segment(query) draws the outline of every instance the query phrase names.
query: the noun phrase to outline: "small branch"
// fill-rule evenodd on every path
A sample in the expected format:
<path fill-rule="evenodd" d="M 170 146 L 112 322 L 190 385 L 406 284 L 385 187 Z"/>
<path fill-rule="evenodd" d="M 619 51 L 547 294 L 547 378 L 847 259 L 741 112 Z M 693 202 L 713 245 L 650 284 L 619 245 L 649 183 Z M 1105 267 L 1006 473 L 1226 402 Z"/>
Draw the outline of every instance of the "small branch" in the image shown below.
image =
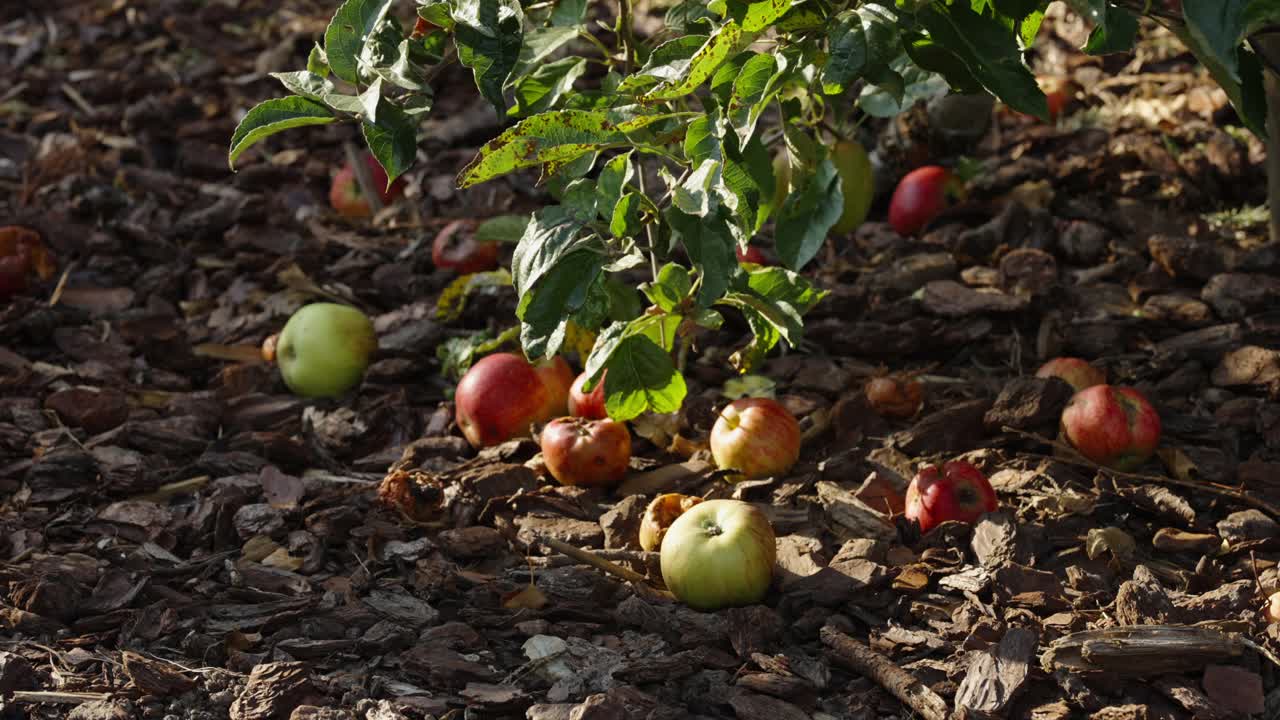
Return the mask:
<path fill-rule="evenodd" d="M 1170 477 L 1120 471 L 1101 465 L 1086 458 L 1072 447 L 1037 434 L 1020 430 L 1007 426 L 1002 426 L 1003 431 L 1041 442 L 1063 452 L 1065 456 L 1051 456 L 1034 453 L 1021 453 L 1028 456 L 1042 458 L 1090 468 L 1094 470 L 1108 473 L 1119 478 L 1159 483 L 1203 491 L 1225 497 L 1266 512 L 1276 519 L 1280 521 L 1280 507 L 1240 490 L 1208 482 L 1195 482 Z"/>
<path fill-rule="evenodd" d="M 631 0 L 619 0 L 619 12 L 617 32 L 619 36 L 623 57 L 622 72 L 624 76 L 630 73 L 631 62 L 635 43 L 634 32 L 634 24 Z"/>
<path fill-rule="evenodd" d="M 874 681 L 897 698 L 925 720 L 946 720 L 949 710 L 946 701 L 912 675 L 870 648 L 828 625 L 822 628 L 820 634 L 822 642 L 829 647 L 837 659 L 850 668 Z"/>
<path fill-rule="evenodd" d="M 343 146 L 348 163 L 353 169 L 359 187 L 366 198 L 373 213 L 377 213 L 383 209 L 381 198 L 381 189 L 375 190 L 371 174 L 368 167 L 358 154 L 353 143 L 345 142 Z"/>
<path fill-rule="evenodd" d="M 607 573 L 612 574 L 627 581 L 647 584 L 648 580 L 643 575 L 602 558 L 589 551 L 580 548 L 554 538 L 539 536 L 537 542 L 565 555 L 573 558 Z"/>
<path fill-rule="evenodd" d="M 105 693 L 77 692 L 33 691 L 14 691 L 12 698 L 14 702 L 35 703 L 54 703 L 73 704 L 77 705 L 89 702 L 106 700 L 112 696 Z"/>

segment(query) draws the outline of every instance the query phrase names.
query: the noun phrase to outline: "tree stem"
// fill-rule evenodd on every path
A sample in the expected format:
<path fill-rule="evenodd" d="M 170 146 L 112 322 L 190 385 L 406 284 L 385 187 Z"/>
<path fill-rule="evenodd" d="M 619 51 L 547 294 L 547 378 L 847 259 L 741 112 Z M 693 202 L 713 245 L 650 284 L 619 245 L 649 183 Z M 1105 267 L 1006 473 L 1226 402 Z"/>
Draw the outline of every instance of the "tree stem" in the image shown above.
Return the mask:
<path fill-rule="evenodd" d="M 619 14 L 617 22 L 617 33 L 619 37 L 623 58 L 622 73 L 627 76 L 630 72 L 633 50 L 635 42 L 634 33 L 634 25 L 631 0 L 619 0 Z"/>
<path fill-rule="evenodd" d="M 1267 157 L 1266 162 L 1268 187 L 1269 233 L 1271 242 L 1280 242 L 1280 75 L 1269 69 L 1263 70 L 1267 109 L 1266 127 L 1267 131 Z"/>

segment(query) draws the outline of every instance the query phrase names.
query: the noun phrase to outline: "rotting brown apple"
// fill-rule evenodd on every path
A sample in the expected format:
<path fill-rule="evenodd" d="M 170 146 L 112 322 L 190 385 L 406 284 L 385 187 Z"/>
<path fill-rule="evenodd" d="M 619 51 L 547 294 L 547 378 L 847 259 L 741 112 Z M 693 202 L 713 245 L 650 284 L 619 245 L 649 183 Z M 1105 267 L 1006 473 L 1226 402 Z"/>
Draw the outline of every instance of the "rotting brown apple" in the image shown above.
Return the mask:
<path fill-rule="evenodd" d="M 688 509 L 705 500 L 700 497 L 677 493 L 663 493 L 654 498 L 647 506 L 642 517 L 638 533 L 638 538 L 641 548 L 646 551 L 658 550 L 667 531 L 673 522 Z"/>
<path fill-rule="evenodd" d="M 1073 357 L 1056 357 L 1044 363 L 1036 372 L 1034 376 L 1043 378 L 1052 377 L 1058 377 L 1072 386 L 1074 390 L 1079 391 L 1095 385 L 1105 384 L 1107 380 L 1105 372 L 1081 358 Z"/>

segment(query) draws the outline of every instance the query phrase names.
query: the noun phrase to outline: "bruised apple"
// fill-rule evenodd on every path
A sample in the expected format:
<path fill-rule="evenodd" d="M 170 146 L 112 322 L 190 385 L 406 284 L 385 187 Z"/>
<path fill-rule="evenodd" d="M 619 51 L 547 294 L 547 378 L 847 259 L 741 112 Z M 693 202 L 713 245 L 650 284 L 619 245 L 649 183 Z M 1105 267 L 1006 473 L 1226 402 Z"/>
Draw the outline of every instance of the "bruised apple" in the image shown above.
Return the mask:
<path fill-rule="evenodd" d="M 366 218 L 372 215 L 372 207 L 360 188 L 355 169 L 347 163 L 333 178 L 329 195 L 331 206 L 342 216 L 353 219 Z M 363 156 L 374 188 L 378 192 L 383 206 L 388 205 L 401 196 L 406 183 L 403 177 L 397 179 L 388 188 L 388 175 L 372 154 L 367 153 Z"/>
<path fill-rule="evenodd" d="M 1146 398 L 1134 388 L 1102 384 L 1092 386 L 1078 392 L 1069 401 L 1061 416 L 1061 430 L 1071 445 L 1085 457 L 1101 465 L 1123 471 L 1132 470 L 1142 465 L 1155 451 L 1161 435 L 1161 423 L 1158 413 Z"/>
<path fill-rule="evenodd" d="M 607 417 L 605 391 L 605 378 L 608 370 L 604 370 L 601 374 L 596 383 L 590 392 L 584 392 L 583 387 L 589 378 L 588 373 L 584 371 L 574 381 L 568 397 L 568 413 L 573 416 L 594 419 L 602 419 Z"/>
<path fill-rule="evenodd" d="M 910 417 L 916 414 L 923 404 L 923 386 L 917 379 L 897 379 L 890 377 L 877 377 L 868 381 L 865 387 L 866 398 L 871 409 L 882 416 L 904 418 Z"/>
<path fill-rule="evenodd" d="M 566 361 L 560 356 L 534 364 L 521 355 L 513 353 L 494 353 L 483 358 L 472 365 L 460 380 L 455 391 L 455 414 L 457 423 L 464 436 L 473 447 L 479 448 L 498 444 L 529 431 L 532 424 L 546 421 L 565 414 L 568 386 L 573 374 Z"/>
<path fill-rule="evenodd" d="M 360 381 L 378 345 L 376 333 L 371 320 L 357 308 L 336 303 L 318 302 L 302 306 L 290 317 L 274 342 L 274 359 L 286 384 L 294 394 L 306 397 L 336 397 L 355 387 Z"/>
<path fill-rule="evenodd" d="M 734 400 L 721 411 L 712 429 L 709 442 L 712 455 L 718 467 L 723 470 L 736 470 L 740 475 L 739 479 L 753 479 L 782 474 L 789 470 L 799 458 L 801 432 L 797 419 L 775 399 L 760 397 L 748 397 Z"/>
<path fill-rule="evenodd" d="M 1046 362 L 1036 371 L 1036 378 L 1058 377 L 1072 386 L 1077 392 L 1092 386 L 1106 383 L 1106 377 L 1105 372 L 1080 358 L 1070 357 L 1057 357 Z"/>
<path fill-rule="evenodd" d="M 621 481 L 626 475 L 631 455 L 631 441 L 630 434 L 625 424 L 608 419 L 600 420 L 572 417 L 560 417 L 551 421 L 542 429 L 539 439 L 544 462 L 551 475 L 562 484 L 571 486 L 610 487 Z"/>
<path fill-rule="evenodd" d="M 694 504 L 672 522 L 660 544 L 660 567 L 664 582 L 675 597 L 690 607 L 702 611 L 759 603 L 764 597 L 771 583 L 776 556 L 775 533 L 769 521 L 762 511 L 751 503 L 728 499 L 715 499 Z"/>
<path fill-rule="evenodd" d="M 985 513 L 993 511 L 998 507 L 997 495 L 986 477 L 976 466 L 964 461 L 950 461 L 939 467 L 935 465 L 926 465 L 919 470 L 908 486 L 905 498 L 905 517 L 918 523 L 922 532 L 926 532 L 944 521 L 956 521 L 972 523 Z"/>
<path fill-rule="evenodd" d="M 661 543 L 672 523 L 688 509 L 704 501 L 701 497 L 675 493 L 664 493 L 654 498 L 646 508 L 641 520 L 638 536 L 640 547 L 646 551 L 653 551 L 661 548 Z"/>

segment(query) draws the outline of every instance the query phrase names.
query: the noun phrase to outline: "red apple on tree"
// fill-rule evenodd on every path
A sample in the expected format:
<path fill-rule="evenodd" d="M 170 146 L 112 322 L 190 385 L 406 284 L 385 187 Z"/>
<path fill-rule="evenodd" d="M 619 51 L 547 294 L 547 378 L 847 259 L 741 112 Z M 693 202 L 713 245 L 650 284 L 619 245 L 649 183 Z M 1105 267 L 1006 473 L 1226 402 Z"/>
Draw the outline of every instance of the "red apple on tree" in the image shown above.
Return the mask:
<path fill-rule="evenodd" d="M 705 611 L 759 603 L 768 591 L 776 558 L 776 540 L 774 531 L 766 515 L 751 503 L 727 499 L 715 499 L 694 504 L 677 517 L 670 525 L 660 544 L 660 567 L 664 582 L 675 597 L 692 608 Z"/>
<path fill-rule="evenodd" d="M 1070 357 L 1057 357 L 1046 362 L 1037 371 L 1035 375 L 1042 378 L 1057 377 L 1071 385 L 1077 392 L 1092 386 L 1106 383 L 1106 376 L 1105 372 L 1080 358 Z"/>
<path fill-rule="evenodd" d="M 710 433 L 710 448 L 717 466 L 723 470 L 736 470 L 743 479 L 761 478 L 786 473 L 798 460 L 801 441 L 801 432 L 797 419 L 775 399 L 760 397 L 748 397 L 734 400 L 721 411 Z"/>
<path fill-rule="evenodd" d="M 888 215 L 889 223 L 899 235 L 910 236 L 924 228 L 954 200 L 963 194 L 963 185 L 959 178 L 945 168 L 935 164 L 914 169 L 900 180 L 891 197 Z"/>
<path fill-rule="evenodd" d="M 583 387 L 590 376 L 584 371 L 574 380 L 568 398 L 568 413 L 573 416 L 594 419 L 602 419 L 608 417 L 606 409 L 605 384 L 605 378 L 608 370 L 604 370 L 590 392 L 584 392 Z"/>
<path fill-rule="evenodd" d="M 1142 465 L 1155 451 L 1161 435 L 1161 423 L 1158 413 L 1146 398 L 1134 388 L 1102 384 L 1089 387 L 1076 393 L 1068 403 L 1061 416 L 1061 430 L 1072 446 L 1085 457 L 1101 465 L 1123 471 L 1132 470 Z"/>
<path fill-rule="evenodd" d="M 433 242 L 432 261 L 437 268 L 450 269 L 462 275 L 491 270 L 497 267 L 500 249 L 498 242 L 479 242 L 469 230 L 474 230 L 474 225 L 466 221 L 459 220 L 446 225 L 437 235 Z"/>
<path fill-rule="evenodd" d="M 332 206 L 339 214 L 352 219 L 366 218 L 372 215 L 372 208 L 360 187 L 355 170 L 350 164 L 346 164 L 332 179 L 329 198 Z M 374 188 L 378 192 L 383 206 L 388 205 L 401 196 L 406 183 L 403 177 L 398 178 L 388 188 L 388 175 L 371 153 L 365 153 L 363 157 Z"/>
<path fill-rule="evenodd" d="M 568 386 L 573 376 L 565 360 L 560 355 L 549 361 L 540 361 L 536 366 L 521 355 L 513 353 L 494 353 L 481 359 L 471 366 L 458 383 L 455 393 L 455 418 L 464 436 L 473 447 L 478 448 L 499 444 L 518 435 L 530 432 L 532 424 L 545 421 L 564 414 Z"/>
<path fill-rule="evenodd" d="M 940 468 L 936 465 L 926 465 L 919 470 L 908 486 L 905 498 L 905 517 L 919 524 L 921 532 L 926 532 L 945 521 L 956 521 L 972 523 L 985 513 L 993 511 L 998 507 L 997 495 L 985 475 L 971 463 L 956 460 L 947 462 Z"/>
<path fill-rule="evenodd" d="M 626 476 L 631 455 L 631 437 L 626 425 L 609 419 L 597 420 L 573 417 L 562 417 L 551 420 L 542 430 L 539 438 L 544 462 L 551 475 L 562 484 L 575 486 L 612 487 Z"/>

